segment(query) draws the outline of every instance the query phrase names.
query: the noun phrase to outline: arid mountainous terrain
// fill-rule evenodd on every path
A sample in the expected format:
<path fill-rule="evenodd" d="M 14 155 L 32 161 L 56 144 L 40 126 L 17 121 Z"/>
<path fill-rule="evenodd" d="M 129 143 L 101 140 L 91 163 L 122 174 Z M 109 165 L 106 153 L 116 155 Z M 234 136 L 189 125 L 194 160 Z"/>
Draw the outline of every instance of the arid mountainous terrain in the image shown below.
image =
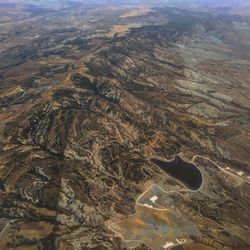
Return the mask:
<path fill-rule="evenodd" d="M 201 250 L 220 249 L 245 250 L 250 249 L 250 79 L 250 21 L 248 4 L 243 1 L 236 8 L 233 0 L 231 6 L 217 6 L 215 2 L 185 1 L 180 7 L 180 1 L 165 2 L 139 1 L 133 4 L 129 1 L 67 1 L 1 1 L 0 7 L 0 249 L 34 250 L 127 249 L 148 249 Z"/>

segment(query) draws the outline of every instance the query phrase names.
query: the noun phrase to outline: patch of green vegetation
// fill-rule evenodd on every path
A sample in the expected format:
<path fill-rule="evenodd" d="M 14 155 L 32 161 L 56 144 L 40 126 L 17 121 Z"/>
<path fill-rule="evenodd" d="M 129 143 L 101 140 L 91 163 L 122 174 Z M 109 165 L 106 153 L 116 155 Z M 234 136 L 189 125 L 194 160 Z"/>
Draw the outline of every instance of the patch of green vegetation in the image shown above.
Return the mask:
<path fill-rule="evenodd" d="M 203 199 L 198 199 L 200 200 L 195 199 L 195 205 L 196 203 L 199 207 L 199 211 L 201 215 L 205 217 L 213 220 L 218 222 L 220 220 L 221 216 L 220 217 L 220 212 L 219 208 L 213 205 L 211 201 L 207 198 Z"/>

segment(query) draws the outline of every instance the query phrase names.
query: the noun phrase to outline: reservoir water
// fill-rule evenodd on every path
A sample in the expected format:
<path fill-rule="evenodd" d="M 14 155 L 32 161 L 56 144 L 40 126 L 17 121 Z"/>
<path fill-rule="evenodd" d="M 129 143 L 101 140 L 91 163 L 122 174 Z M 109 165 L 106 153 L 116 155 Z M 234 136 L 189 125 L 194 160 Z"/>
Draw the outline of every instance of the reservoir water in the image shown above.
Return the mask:
<path fill-rule="evenodd" d="M 176 156 L 174 160 L 169 162 L 167 161 L 160 160 L 155 158 L 151 158 L 151 162 L 158 166 L 161 169 L 170 176 L 177 179 L 190 189 L 195 190 L 199 189 L 202 184 L 203 178 L 200 170 L 193 164 L 184 161 L 178 156 Z"/>

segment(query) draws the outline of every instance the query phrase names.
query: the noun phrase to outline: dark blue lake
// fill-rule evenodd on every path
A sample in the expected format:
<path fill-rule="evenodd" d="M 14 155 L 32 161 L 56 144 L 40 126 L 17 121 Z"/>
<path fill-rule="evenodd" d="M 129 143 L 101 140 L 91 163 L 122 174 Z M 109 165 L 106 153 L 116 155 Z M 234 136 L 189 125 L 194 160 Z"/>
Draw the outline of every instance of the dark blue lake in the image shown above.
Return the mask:
<path fill-rule="evenodd" d="M 190 189 L 192 190 L 196 190 L 200 188 L 202 184 L 203 179 L 201 171 L 193 164 L 184 161 L 178 156 L 176 156 L 174 160 L 169 162 L 161 160 L 155 158 L 151 158 L 151 162 L 155 164 L 157 166 L 167 174 L 172 177 L 175 178 L 181 182 Z"/>

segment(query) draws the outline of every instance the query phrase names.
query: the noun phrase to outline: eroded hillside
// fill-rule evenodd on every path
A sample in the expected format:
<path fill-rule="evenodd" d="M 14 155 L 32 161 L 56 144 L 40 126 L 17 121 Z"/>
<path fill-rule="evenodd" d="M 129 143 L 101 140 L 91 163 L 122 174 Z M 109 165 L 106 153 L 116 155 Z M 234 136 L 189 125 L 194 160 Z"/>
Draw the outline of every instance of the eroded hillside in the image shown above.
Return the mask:
<path fill-rule="evenodd" d="M 249 249 L 249 217 L 245 216 L 249 210 L 250 114 L 250 23 L 248 17 L 200 13 L 171 8 L 120 8 L 109 6 L 104 9 L 81 8 L 74 4 L 58 10 L 42 8 L 38 10 L 30 5 L 19 4 L 18 8 L 6 5 L 1 25 L 0 70 L 1 91 L 0 96 L 0 181 L 0 215 L 0 249 L 120 249 L 130 247 L 137 249 L 155 248 L 158 243 L 164 250 L 164 239 L 153 238 L 151 243 L 136 239 L 127 245 L 123 233 L 108 227 L 114 222 L 118 222 L 146 209 L 146 213 L 156 213 L 147 208 L 138 208 L 137 198 L 152 185 L 158 185 L 164 190 L 182 190 L 183 184 L 165 174 L 149 160 L 152 156 L 169 159 L 178 154 L 188 162 L 196 155 L 206 156 L 206 161 L 200 159 L 197 163 L 212 182 L 206 183 L 204 190 L 192 195 L 188 193 L 183 201 L 174 194 L 175 205 L 201 231 L 196 235 L 191 235 L 188 243 L 199 249 Z M 227 174 L 217 169 L 210 159 L 226 170 Z M 215 230 L 206 231 L 206 224 Z M 183 249 L 189 249 L 190 245 L 183 244 Z M 17 20 L 8 20 L 13 14 Z M 161 200 L 163 208 L 168 205 Z M 234 220 L 236 213 L 240 220 Z"/>

